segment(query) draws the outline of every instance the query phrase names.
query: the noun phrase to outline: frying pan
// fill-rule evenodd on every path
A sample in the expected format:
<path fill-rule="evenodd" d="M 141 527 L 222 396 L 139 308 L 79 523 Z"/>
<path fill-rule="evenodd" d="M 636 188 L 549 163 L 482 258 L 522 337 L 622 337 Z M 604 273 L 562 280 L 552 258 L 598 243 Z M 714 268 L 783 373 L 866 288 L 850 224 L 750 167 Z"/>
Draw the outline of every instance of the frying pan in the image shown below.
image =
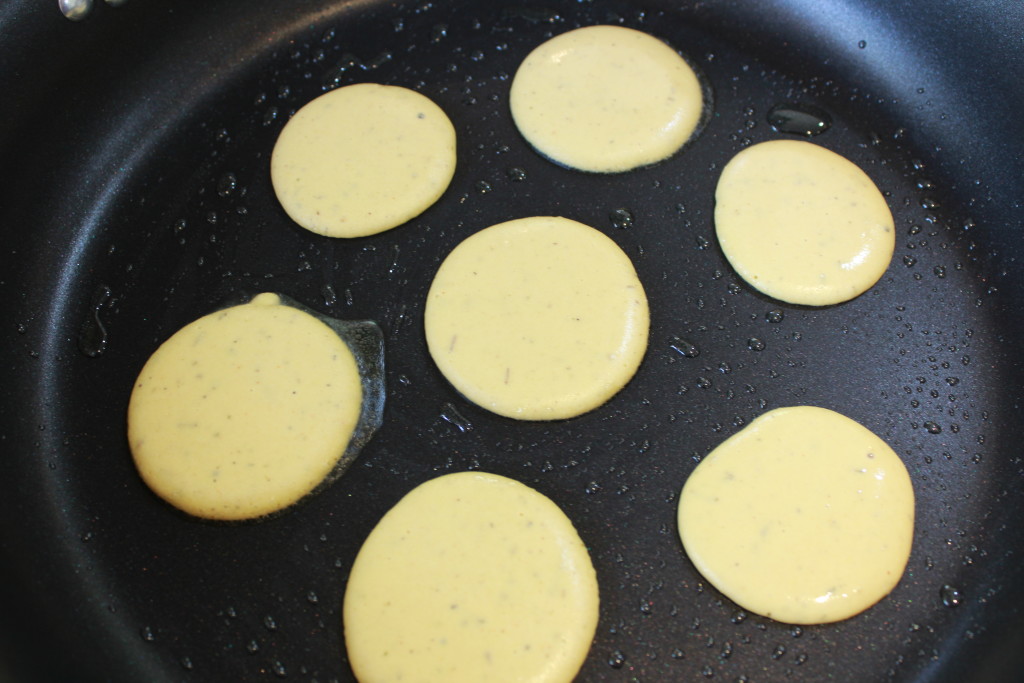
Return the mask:
<path fill-rule="evenodd" d="M 67 22 L 51 3 L 11 0 L 0 9 L 0 147 L 5 169 L 0 197 L 4 364 L 0 546 L 1 679 L 20 681 L 352 680 L 343 647 L 340 607 L 349 566 L 376 521 L 413 486 L 442 473 L 477 468 L 516 478 L 554 499 L 573 520 L 593 557 L 602 591 L 599 628 L 579 680 L 1012 680 L 1024 663 L 1021 419 L 1022 259 L 1024 8 L 1017 2 L 834 0 L 443 2 L 213 1 L 191 4 L 158 0 L 97 7 L 80 23 Z M 386 336 L 388 392 L 384 425 L 349 472 L 326 491 L 273 520 L 228 526 L 189 520 L 156 498 L 134 473 L 123 430 L 131 382 L 150 353 L 177 328 L 233 299 L 262 291 L 279 291 L 329 316 L 378 320 Z M 674 525 L 678 490 L 703 454 L 767 409 L 794 404 L 823 405 L 853 417 L 886 439 L 909 467 L 917 498 L 917 524 L 908 571 L 891 595 L 861 615 L 837 624 L 796 628 L 743 612 L 700 578 L 681 548 Z M 630 255 L 647 290 L 652 312 L 650 347 L 635 379 L 605 406 L 577 419 L 520 424 L 466 403 L 441 377 L 426 352 L 421 325 L 425 294 L 440 260 L 462 239 L 489 224 L 544 213 L 569 217 L 605 231 Z M 790 136 L 769 126 L 767 114 L 777 104 L 820 107 L 833 125 L 813 140 L 857 162 L 886 194 L 898 228 L 896 255 L 880 283 L 854 301 L 827 308 L 801 308 L 760 297 L 729 268 L 713 239 L 713 192 L 719 171 L 732 155 L 753 142 Z M 681 153 L 658 165 L 619 175 L 589 175 L 557 167 L 533 152 L 515 130 L 507 111 L 509 80 L 528 51 L 553 34 L 595 23 L 623 24 L 657 35 L 688 56 L 713 90 L 714 109 L 704 130 Z M 317 237 L 291 224 L 272 196 L 268 153 L 289 114 L 327 88 L 363 80 L 415 87 L 446 109 L 459 134 L 458 171 L 442 200 L 409 224 L 377 236 L 346 241 Z"/>

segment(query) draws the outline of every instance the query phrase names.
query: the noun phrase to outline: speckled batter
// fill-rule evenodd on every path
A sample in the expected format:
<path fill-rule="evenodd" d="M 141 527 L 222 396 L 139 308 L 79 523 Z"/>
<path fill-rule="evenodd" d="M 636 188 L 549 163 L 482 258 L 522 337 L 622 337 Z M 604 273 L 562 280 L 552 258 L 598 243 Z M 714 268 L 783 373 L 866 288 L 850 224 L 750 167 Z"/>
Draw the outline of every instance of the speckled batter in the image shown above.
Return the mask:
<path fill-rule="evenodd" d="M 330 473 L 347 447 L 360 415 L 362 388 L 357 362 L 345 342 L 325 324 L 308 313 L 282 304 L 276 294 L 261 294 L 248 303 L 206 315 L 179 330 L 156 350 L 142 369 L 132 391 L 128 413 L 128 439 L 136 465 L 143 479 L 159 496 L 189 514 L 210 519 L 235 520 L 258 517 L 283 509 L 312 491 Z"/>
<path fill-rule="evenodd" d="M 366 540 L 353 565 L 345 593 L 343 612 L 347 655 L 358 680 L 366 682 L 530 683 L 567 683 L 573 680 L 588 653 L 597 626 L 599 601 L 597 579 L 587 551 L 568 518 L 549 498 L 514 480 L 478 471 L 441 476 L 415 488 L 383 517 Z"/>

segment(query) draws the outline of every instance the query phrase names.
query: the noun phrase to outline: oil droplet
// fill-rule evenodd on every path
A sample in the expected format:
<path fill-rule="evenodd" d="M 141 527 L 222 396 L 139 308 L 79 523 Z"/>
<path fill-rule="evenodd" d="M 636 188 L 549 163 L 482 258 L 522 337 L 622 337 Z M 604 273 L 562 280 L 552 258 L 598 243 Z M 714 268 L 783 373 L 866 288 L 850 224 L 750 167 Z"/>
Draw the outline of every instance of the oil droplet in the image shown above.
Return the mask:
<path fill-rule="evenodd" d="M 624 665 L 627 657 L 621 651 L 617 650 L 609 654 L 608 664 L 611 668 L 618 669 L 622 668 Z"/>
<path fill-rule="evenodd" d="M 525 170 L 519 167 L 514 167 L 507 169 L 506 173 L 509 179 L 515 182 L 523 182 L 526 178 L 526 174 Z"/>
<path fill-rule="evenodd" d="M 712 666 L 706 664 L 701 671 L 702 675 L 706 678 L 714 678 L 714 670 Z"/>
<path fill-rule="evenodd" d="M 631 211 L 625 208 L 619 208 L 609 212 L 609 219 L 612 227 L 620 229 L 626 229 L 632 227 L 634 221 L 634 217 Z"/>
<path fill-rule="evenodd" d="M 326 306 L 332 306 L 337 303 L 338 298 L 336 292 L 331 284 L 325 284 L 320 290 Z"/>
<path fill-rule="evenodd" d="M 228 172 L 221 176 L 217 184 L 217 193 L 222 197 L 226 197 L 231 195 L 237 187 L 237 179 L 234 173 Z"/>
<path fill-rule="evenodd" d="M 773 660 L 777 660 L 781 658 L 786 652 L 786 647 L 782 645 L 777 645 L 772 652 L 771 657 Z"/>
<path fill-rule="evenodd" d="M 96 357 L 100 355 L 106 350 L 108 343 L 108 335 L 107 330 L 100 316 L 102 309 L 108 305 L 112 296 L 111 289 L 105 285 L 100 285 L 95 291 L 92 299 L 89 313 L 80 330 L 78 341 L 79 348 L 87 357 Z"/>
<path fill-rule="evenodd" d="M 773 324 L 782 322 L 784 318 L 784 312 L 780 309 L 773 309 L 768 311 L 765 316 L 766 321 Z"/>
<path fill-rule="evenodd" d="M 748 348 L 753 351 L 758 352 L 762 351 L 767 347 L 764 341 L 758 338 L 750 338 L 747 342 Z"/>
<path fill-rule="evenodd" d="M 492 190 L 492 186 L 487 181 L 481 180 L 476 183 L 475 186 L 478 192 L 482 194 L 488 193 Z"/>
<path fill-rule="evenodd" d="M 246 650 L 251 654 L 256 654 L 260 648 L 258 642 L 255 640 L 251 640 L 246 646 Z"/>
<path fill-rule="evenodd" d="M 68 19 L 74 21 L 78 21 L 84 19 L 92 9 L 92 0 L 59 0 L 59 8 L 62 14 Z"/>
<path fill-rule="evenodd" d="M 523 19 L 530 23 L 542 23 L 553 24 L 561 22 L 562 19 L 558 12 L 552 9 L 534 8 L 521 8 L 513 7 L 502 10 L 502 16 L 508 18 L 516 18 Z"/>
<path fill-rule="evenodd" d="M 180 659 L 181 666 L 185 669 L 191 671 L 194 667 L 192 660 L 187 656 L 185 656 Z"/>
<path fill-rule="evenodd" d="M 275 620 L 271 615 L 266 615 L 263 620 L 263 624 L 268 630 L 273 631 L 277 629 L 277 625 Z"/>
<path fill-rule="evenodd" d="M 456 428 L 461 434 L 472 430 L 473 426 L 471 422 L 457 410 L 454 404 L 447 402 L 442 406 L 441 418 Z"/>
<path fill-rule="evenodd" d="M 685 654 L 683 650 L 679 648 L 675 648 L 671 653 L 670 656 L 674 659 L 678 660 L 685 659 Z"/>
<path fill-rule="evenodd" d="M 828 130 L 832 124 L 831 116 L 823 110 L 813 105 L 801 104 L 776 105 L 768 112 L 767 119 L 772 128 L 779 132 L 805 136 L 810 137 L 818 135 Z"/>
<path fill-rule="evenodd" d="M 942 586 L 939 592 L 943 605 L 947 607 L 958 607 L 963 601 L 963 597 L 961 591 L 952 585 L 947 584 Z"/>
<path fill-rule="evenodd" d="M 147 626 L 140 629 L 140 635 L 143 640 L 147 642 L 154 642 L 156 639 L 155 635 L 151 627 Z"/>
<path fill-rule="evenodd" d="M 284 665 L 279 661 L 275 661 L 271 667 L 274 674 L 278 677 L 283 678 L 287 677 L 287 671 Z"/>
<path fill-rule="evenodd" d="M 671 337 L 669 347 L 681 355 L 688 358 L 696 358 L 700 353 L 699 348 L 694 344 L 684 339 L 677 337 Z"/>
<path fill-rule="evenodd" d="M 923 425 L 927 432 L 931 434 L 938 434 L 942 432 L 942 428 L 936 423 L 932 421 L 926 421 Z"/>

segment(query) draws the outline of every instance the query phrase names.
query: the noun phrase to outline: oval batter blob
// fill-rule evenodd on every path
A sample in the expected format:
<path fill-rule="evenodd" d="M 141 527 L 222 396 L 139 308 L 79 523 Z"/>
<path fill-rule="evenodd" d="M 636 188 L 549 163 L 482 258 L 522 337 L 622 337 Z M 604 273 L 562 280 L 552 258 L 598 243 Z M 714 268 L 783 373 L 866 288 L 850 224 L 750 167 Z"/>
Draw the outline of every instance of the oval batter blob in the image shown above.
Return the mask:
<path fill-rule="evenodd" d="M 312 232 L 333 237 L 357 237 L 378 233 L 397 226 L 419 215 L 441 197 L 453 177 L 456 160 L 455 130 L 445 113 L 426 96 L 402 87 L 373 84 L 357 84 L 339 88 L 314 99 L 299 110 L 282 129 L 271 158 L 271 181 L 281 206 L 296 223 Z"/>
<path fill-rule="evenodd" d="M 744 280 L 766 295 L 790 303 L 818 306 L 840 303 L 860 295 L 879 280 L 890 263 L 896 243 L 893 218 L 881 192 L 861 169 L 840 155 L 807 141 L 775 140 L 750 146 L 736 155 L 723 169 L 716 190 L 715 224 L 717 236 L 727 260 Z"/>
<path fill-rule="evenodd" d="M 591 26 L 569 31 L 545 42 L 528 55 L 515 74 L 510 93 L 511 112 L 516 126 L 533 148 L 556 162 L 576 169 L 595 172 L 621 172 L 662 160 L 677 152 L 695 131 L 704 109 L 703 89 L 691 66 L 670 47 L 650 34 L 619 26 Z"/>
<path fill-rule="evenodd" d="M 716 448 L 697 466 L 682 489 L 678 510 L 679 532 L 687 554 L 704 577 L 742 608 L 782 622 L 798 624 L 827 623 L 849 618 L 878 602 L 896 586 L 907 564 L 911 548 L 914 520 L 914 496 L 910 478 L 900 458 L 884 441 L 850 418 L 823 408 L 802 406 L 776 409 L 761 416 Z"/>
<path fill-rule="evenodd" d="M 586 225 L 561 217 L 531 217 L 494 225 L 467 238 L 450 253 L 437 272 L 426 300 L 425 329 L 430 354 L 450 383 L 468 399 L 500 415 L 527 420 L 553 420 L 576 416 L 599 406 L 620 390 L 634 376 L 646 349 L 649 326 L 647 298 L 630 260 L 610 238 Z"/>
<path fill-rule="evenodd" d="M 249 303 L 214 312 L 189 324 L 165 341 L 145 364 L 132 391 L 128 412 L 128 439 L 137 469 L 152 490 L 171 504 L 194 516 L 219 520 L 238 520 L 259 517 L 285 508 L 312 491 L 336 468 L 356 429 L 364 397 L 358 363 L 349 347 L 332 329 L 311 314 L 283 304 L 277 295 L 268 293 L 255 296 Z"/>
<path fill-rule="evenodd" d="M 567 516 L 550 499 L 519 482 L 493 474 L 465 472 L 442 476 L 416 487 L 383 517 L 361 547 L 348 580 L 343 609 L 345 641 L 352 669 L 360 681 L 530 682 L 547 683 L 572 681 L 587 655 L 597 627 L 599 600 L 597 579 L 587 551 Z"/>

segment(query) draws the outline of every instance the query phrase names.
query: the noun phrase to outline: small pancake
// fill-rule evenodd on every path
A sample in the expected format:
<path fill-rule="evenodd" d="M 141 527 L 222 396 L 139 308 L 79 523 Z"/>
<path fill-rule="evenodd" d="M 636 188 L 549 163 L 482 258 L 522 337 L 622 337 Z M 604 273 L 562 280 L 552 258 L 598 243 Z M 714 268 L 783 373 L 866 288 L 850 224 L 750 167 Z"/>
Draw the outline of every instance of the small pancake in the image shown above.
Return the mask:
<path fill-rule="evenodd" d="M 823 408 L 800 405 L 766 412 L 712 451 L 695 469 L 683 487 L 678 508 L 679 533 L 686 552 L 700 573 L 724 594 L 745 609 L 786 623 L 807 624 L 834 622 L 855 615 L 879 601 L 897 585 L 909 560 L 914 526 L 914 495 L 908 472 L 899 457 L 884 441 L 850 418 Z"/>
<path fill-rule="evenodd" d="M 281 304 L 277 294 L 261 294 L 248 303 L 209 314 L 185 326 L 162 344 L 144 365 L 132 391 L 128 412 L 128 437 L 134 461 L 143 479 L 158 495 L 188 514 L 216 520 L 238 520 L 260 517 L 285 508 L 311 492 L 331 473 L 352 437 L 360 415 L 363 392 L 357 362 L 348 346 L 329 326 L 302 310 Z"/>
<path fill-rule="evenodd" d="M 625 27 L 600 25 L 576 29 L 550 39 L 531 52 L 518 69 L 510 90 L 510 106 L 514 122 L 525 139 L 539 152 L 559 164 L 590 172 L 621 172 L 663 160 L 678 151 L 693 135 L 704 109 L 703 89 L 691 66 L 670 47 L 651 35 Z"/>
<path fill-rule="evenodd" d="M 716 190 L 715 224 L 717 236 L 727 260 L 745 281 L 768 296 L 791 303 L 816 306 L 835 304 L 857 297 L 876 283 L 887 269 L 895 247 L 894 220 L 883 195 L 863 171 L 847 159 L 813 143 L 795 140 L 773 140 L 748 147 L 731 159 L 722 171 Z"/>
<path fill-rule="evenodd" d="M 445 377 L 469 400 L 500 415 L 527 420 L 553 420 L 576 416 L 602 405 L 633 377 L 645 353 L 650 325 L 647 298 L 630 260 L 608 236 L 586 225 L 561 217 L 531 217 L 494 225 L 467 238 L 450 253 L 436 273 L 426 302 L 425 329 L 429 352 Z"/>
<path fill-rule="evenodd" d="M 306 104 L 283 127 L 271 158 L 271 180 L 279 202 L 291 218 L 302 227 L 319 234 L 334 237 L 356 237 L 374 234 L 396 227 L 419 215 L 441 197 L 453 177 L 456 161 L 455 130 L 445 113 L 426 96 L 402 87 L 358 83 L 331 91 Z"/>
<path fill-rule="evenodd" d="M 438 477 L 413 489 L 382 518 L 361 547 L 348 579 L 343 608 L 345 643 L 354 673 L 359 681 L 443 681 L 447 683 L 515 682 L 570 683 L 578 672 L 593 641 L 598 619 L 599 597 L 596 575 L 588 553 L 570 521 L 551 499 L 520 483 L 494 474 L 463 472 Z"/>

